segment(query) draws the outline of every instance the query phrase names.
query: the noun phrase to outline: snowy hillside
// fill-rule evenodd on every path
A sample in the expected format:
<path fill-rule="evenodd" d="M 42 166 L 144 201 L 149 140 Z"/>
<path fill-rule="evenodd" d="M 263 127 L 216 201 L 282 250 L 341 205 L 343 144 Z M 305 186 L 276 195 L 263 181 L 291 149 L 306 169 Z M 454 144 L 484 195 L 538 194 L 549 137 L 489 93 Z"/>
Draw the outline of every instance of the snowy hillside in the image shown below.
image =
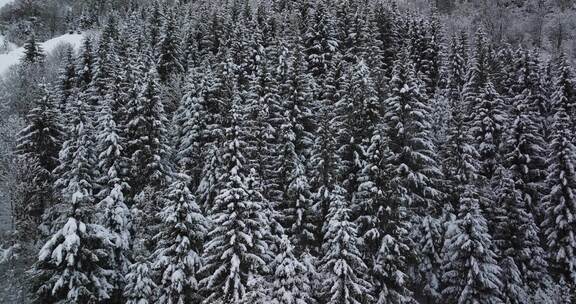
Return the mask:
<path fill-rule="evenodd" d="M 14 0 L 0 0 L 0 8 L 1 8 L 7 4 L 12 2 Z"/>
<path fill-rule="evenodd" d="M 76 49 L 80 46 L 83 35 L 81 34 L 67 34 L 51 39 L 41 44 L 44 51 L 47 54 L 54 50 L 57 46 L 61 44 L 68 43 L 72 45 Z M 6 54 L 0 54 L 0 75 L 4 74 L 9 68 L 18 62 L 24 53 L 24 49 L 22 47 L 15 49 Z"/>

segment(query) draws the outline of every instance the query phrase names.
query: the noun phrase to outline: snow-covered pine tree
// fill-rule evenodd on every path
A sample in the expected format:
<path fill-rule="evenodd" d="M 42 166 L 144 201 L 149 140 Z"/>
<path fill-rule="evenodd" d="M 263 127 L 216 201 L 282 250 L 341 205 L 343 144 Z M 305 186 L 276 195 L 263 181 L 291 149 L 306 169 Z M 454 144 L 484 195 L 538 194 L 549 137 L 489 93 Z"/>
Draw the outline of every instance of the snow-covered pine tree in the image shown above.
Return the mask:
<path fill-rule="evenodd" d="M 475 143 L 478 154 L 479 167 L 478 173 L 489 180 L 494 174 L 497 165 L 502 162 L 501 158 L 502 156 L 501 147 L 505 121 L 506 117 L 503 100 L 496 91 L 489 76 L 488 76 L 483 87 L 480 92 L 476 97 L 475 106 L 472 110 L 474 119 L 471 123 L 469 131 L 473 139 L 472 143 Z"/>
<path fill-rule="evenodd" d="M 369 19 L 366 14 L 366 10 L 362 10 L 358 4 L 351 1 L 343 1 L 340 3 L 336 4 L 336 18 L 338 37 L 338 41 L 340 41 L 339 50 L 341 53 L 344 60 L 354 64 L 363 58 L 367 58 L 369 47 Z"/>
<path fill-rule="evenodd" d="M 334 18 L 332 14 L 327 7 L 327 3 L 323 1 L 316 1 L 313 12 L 308 24 L 304 38 L 304 45 L 307 58 L 309 72 L 315 77 L 321 78 L 325 77 L 331 64 L 330 61 L 339 47 L 339 43 L 336 37 Z"/>
<path fill-rule="evenodd" d="M 157 245 L 155 251 L 152 256 L 154 260 L 154 269 L 159 275 L 157 294 L 157 303 L 199 303 L 202 299 L 198 285 L 197 275 L 202 263 L 201 254 L 204 238 L 207 228 L 207 222 L 188 187 L 189 177 L 183 174 L 174 177 L 174 182 L 168 187 L 163 201 L 164 207 L 159 216 L 162 221 L 160 232 L 155 237 Z"/>
<path fill-rule="evenodd" d="M 427 215 L 422 218 L 422 223 L 416 227 L 420 230 L 414 233 L 421 237 L 414 240 L 418 247 L 418 263 L 416 280 L 421 288 L 414 288 L 414 293 L 422 298 L 426 298 L 428 302 L 436 302 L 441 300 L 441 286 L 442 273 L 441 269 L 442 261 L 442 243 L 444 239 L 443 217 L 437 218 L 430 215 Z"/>
<path fill-rule="evenodd" d="M 429 210 L 434 210 L 438 208 L 438 200 L 441 195 L 437 187 L 437 180 L 442 176 L 438 165 L 434 147 L 430 137 L 430 108 L 421 90 L 422 82 L 416 77 L 414 66 L 408 57 L 408 50 L 403 50 L 395 64 L 393 75 L 390 84 L 391 91 L 389 97 L 384 103 L 384 120 L 386 124 L 384 134 L 389 145 L 390 152 L 385 161 L 389 164 L 390 182 L 394 192 L 405 196 L 402 200 L 407 203 L 406 207 L 410 207 L 420 211 Z"/>
<path fill-rule="evenodd" d="M 551 98 L 551 105 L 554 107 L 563 107 L 565 112 L 570 118 L 572 134 L 576 136 L 576 80 L 573 71 L 568 63 L 564 54 L 561 53 L 557 61 L 557 66 L 556 77 L 554 80 L 553 90 Z"/>
<path fill-rule="evenodd" d="M 69 46 L 65 51 L 64 66 L 60 69 L 58 79 L 58 107 L 61 111 L 63 115 L 67 106 L 67 104 L 72 98 L 71 96 L 74 91 L 76 84 L 77 80 L 77 76 L 75 51 L 73 47 Z"/>
<path fill-rule="evenodd" d="M 439 30 L 439 24 L 435 22 L 431 24 L 422 19 L 411 20 L 410 24 L 408 36 L 411 54 L 410 58 L 414 65 L 416 72 L 422 81 L 422 93 L 430 97 L 434 96 L 437 84 L 439 80 L 439 65 L 440 60 L 439 53 L 439 44 L 437 35 Z"/>
<path fill-rule="evenodd" d="M 538 104 L 541 97 L 539 92 L 540 88 L 537 72 L 537 67 L 528 52 L 520 52 L 518 63 L 517 79 L 513 90 L 518 94 L 513 98 L 508 120 L 511 122 L 505 135 L 504 156 L 504 163 L 512 172 L 518 190 L 522 193 L 531 213 L 539 220 L 542 212 L 541 200 L 545 175 L 545 152 L 542 120 L 538 113 Z"/>
<path fill-rule="evenodd" d="M 116 84 L 116 78 L 119 73 L 119 61 L 114 38 L 117 31 L 115 18 L 109 17 L 99 38 L 94 56 L 93 71 L 92 77 L 87 89 L 82 91 L 81 94 L 85 95 L 95 115 L 106 102 L 107 95 L 112 92 Z M 93 121 L 97 125 L 97 118 Z"/>
<path fill-rule="evenodd" d="M 131 194 L 137 194 L 143 190 L 145 186 L 149 185 L 156 189 L 160 189 L 168 184 L 170 171 L 169 164 L 169 148 L 167 138 L 167 132 L 166 128 L 167 122 L 163 104 L 160 99 L 157 78 L 157 73 L 152 69 L 144 75 L 138 97 L 132 100 L 128 106 L 128 121 L 126 138 L 127 144 L 126 148 L 127 156 L 131 158 L 130 179 Z"/>
<path fill-rule="evenodd" d="M 60 123 L 59 110 L 54 98 L 52 90 L 43 84 L 43 93 L 41 97 L 37 99 L 35 105 L 30 111 L 26 118 L 28 124 L 24 129 L 19 132 L 16 149 L 18 154 L 29 159 L 36 159 L 44 170 L 50 172 L 55 169 L 58 164 L 58 155 L 63 138 L 63 128 Z"/>
<path fill-rule="evenodd" d="M 326 92 L 322 99 L 315 102 L 313 106 L 316 113 L 316 132 L 314 132 L 314 142 L 311 149 L 310 164 L 310 179 L 313 203 L 313 210 L 316 214 L 315 218 L 317 230 L 316 235 L 318 246 L 323 238 L 321 229 L 327 217 L 330 203 L 330 194 L 334 185 L 337 181 L 337 136 L 339 128 L 337 120 L 335 118 L 335 103 L 339 101 L 342 97 L 344 88 L 343 71 L 342 65 L 337 65 L 330 68 L 326 83 Z"/>
<path fill-rule="evenodd" d="M 39 303 L 60 303 L 64 302 L 85 303 L 105 301 L 110 298 L 113 287 L 110 282 L 110 276 L 114 275 L 114 271 L 110 266 L 110 250 L 112 237 L 107 229 L 94 223 L 94 198 L 93 194 L 94 174 L 94 158 L 93 143 L 87 127 L 87 107 L 81 99 L 70 108 L 74 110 L 75 120 L 69 124 L 74 127 L 70 132 L 70 137 L 64 144 L 60 154 L 60 164 L 56 170 L 60 173 L 60 177 L 56 184 L 57 189 L 61 189 L 62 197 L 62 203 L 56 206 L 53 212 L 58 213 L 58 220 L 53 221 L 53 232 L 39 252 L 39 259 L 34 268 L 34 288 Z"/>
<path fill-rule="evenodd" d="M 172 75 L 183 71 L 184 69 L 181 63 L 180 45 L 178 36 L 176 15 L 173 9 L 168 9 L 163 16 L 163 24 L 160 35 L 160 39 L 158 45 L 158 55 L 157 68 L 159 79 L 162 83 L 166 83 Z"/>
<path fill-rule="evenodd" d="M 162 22 L 163 12 L 161 8 L 161 1 L 157 0 L 154 0 L 145 12 L 146 16 L 146 26 L 145 24 L 146 37 L 148 44 L 146 47 L 146 51 L 150 56 L 154 58 L 157 53 L 157 49 L 160 38 L 162 26 Z"/>
<path fill-rule="evenodd" d="M 53 184 L 54 190 L 62 198 L 64 192 L 74 180 L 77 169 L 76 165 L 82 165 L 81 171 L 89 177 L 84 180 L 88 183 L 84 186 L 89 188 L 92 192 L 96 185 L 96 177 L 98 173 L 95 146 L 95 140 L 93 126 L 89 116 L 90 108 L 87 104 L 86 100 L 76 95 L 75 101 L 69 104 L 67 110 L 70 115 L 71 119 L 67 120 L 63 127 L 66 137 L 58 156 L 58 165 L 53 171 L 54 178 L 56 179 Z M 61 227 L 66 222 L 66 216 L 61 217 L 59 205 L 55 205 L 45 214 L 46 220 L 51 227 L 49 230 L 52 232 L 54 227 Z M 82 162 L 76 161 L 76 157 L 82 158 Z M 60 204 L 66 201 L 57 200 Z M 91 200 L 95 198 L 91 192 Z M 50 218 L 55 215 L 59 218 Z M 92 201 L 92 205 L 96 202 Z"/>
<path fill-rule="evenodd" d="M 200 283 L 202 288 L 206 295 L 204 303 L 239 303 L 250 290 L 247 285 L 249 276 L 259 276 L 268 272 L 267 264 L 271 259 L 267 239 L 269 220 L 266 210 L 266 203 L 257 180 L 257 173 L 255 169 L 250 169 L 250 165 L 244 155 L 247 148 L 246 136 L 249 131 L 243 125 L 248 116 L 243 111 L 240 97 L 235 89 L 231 113 L 231 124 L 226 129 L 225 141 L 220 145 L 219 154 L 221 169 L 218 179 L 217 193 L 213 204 L 208 212 L 212 227 L 207 236 L 208 240 L 205 244 L 203 259 L 205 264 L 201 270 L 205 277 Z"/>
<path fill-rule="evenodd" d="M 381 108 L 374 85 L 370 75 L 370 70 L 363 59 L 360 62 L 354 65 L 346 78 L 347 82 L 345 86 L 346 94 L 335 105 L 335 110 L 340 127 L 338 131 L 338 157 L 339 163 L 338 174 L 338 178 L 350 197 L 354 195 L 358 187 L 357 180 L 361 170 L 363 169 L 365 160 L 365 152 L 369 141 L 381 116 Z"/>
<path fill-rule="evenodd" d="M 86 35 L 83 39 L 81 49 L 79 55 L 77 59 L 78 61 L 76 69 L 78 74 L 77 85 L 81 90 L 86 89 L 91 82 L 94 72 L 94 53 L 93 37 L 90 35 Z"/>
<path fill-rule="evenodd" d="M 472 53 L 472 58 L 470 58 L 468 64 L 469 68 L 466 77 L 466 82 L 463 88 L 463 92 L 462 92 L 467 108 L 467 112 L 469 115 L 469 120 L 474 122 L 474 109 L 476 108 L 478 100 L 478 96 L 483 88 L 488 77 L 488 71 L 487 62 L 488 52 L 487 39 L 482 28 L 479 28 L 475 34 L 474 49 Z M 462 45 L 466 45 L 466 34 L 462 33 L 461 36 Z"/>
<path fill-rule="evenodd" d="M 209 64 L 210 63 L 204 62 L 204 66 L 193 69 L 187 79 L 184 98 L 174 116 L 173 123 L 177 128 L 174 138 L 174 144 L 176 151 L 176 163 L 191 179 L 190 189 L 197 189 L 201 179 L 201 174 L 206 162 L 205 159 L 208 146 L 214 142 L 216 138 L 211 131 L 218 126 L 218 100 L 212 97 L 215 93 L 216 85 L 215 76 Z"/>
<path fill-rule="evenodd" d="M 446 139 L 444 143 L 440 148 L 440 155 L 443 159 L 442 166 L 444 175 L 448 183 L 446 186 L 449 202 L 453 209 L 453 211 L 457 211 L 458 202 L 464 186 L 476 180 L 479 169 L 478 154 L 473 144 L 474 139 L 469 131 L 470 125 L 466 115 L 467 111 L 462 92 L 466 81 L 464 60 L 462 57 L 462 45 L 453 37 L 452 47 L 447 74 L 446 87 L 443 94 L 447 101 L 448 113 L 446 120 Z"/>
<path fill-rule="evenodd" d="M 126 304 L 150 304 L 155 303 L 154 292 L 157 288 L 157 287 L 152 278 L 152 273 L 150 263 L 139 256 L 135 262 L 130 265 L 129 270 L 125 277 L 126 283 L 123 296 L 126 301 Z"/>
<path fill-rule="evenodd" d="M 196 196 L 199 204 L 204 211 L 210 210 L 214 203 L 214 199 L 217 194 L 217 190 L 218 180 L 220 175 L 219 171 L 221 167 L 219 155 L 219 148 L 225 137 L 225 128 L 229 125 L 231 118 L 230 112 L 231 102 L 234 97 L 233 88 L 236 88 L 236 78 L 234 74 L 235 66 L 229 54 L 222 54 L 221 62 L 214 70 L 214 86 L 209 92 L 206 98 L 206 103 L 209 115 L 208 122 L 208 128 L 206 129 L 207 143 L 202 156 L 203 165 L 201 169 L 200 179 L 196 191 Z"/>
<path fill-rule="evenodd" d="M 506 303 L 527 303 L 529 291 L 537 292 L 544 284 L 548 278 L 546 255 L 540 244 L 540 231 L 522 195 L 515 187 L 510 171 L 501 166 L 495 173 L 493 183 L 495 204 L 496 208 L 493 221 L 495 225 L 493 239 L 499 254 L 500 265 L 502 269 L 502 281 L 504 285 L 503 295 Z"/>
<path fill-rule="evenodd" d="M 279 190 L 281 186 L 275 171 L 279 167 L 276 161 L 278 159 L 277 154 L 279 152 L 278 145 L 282 142 L 277 139 L 279 125 L 285 118 L 278 114 L 281 110 L 281 102 L 278 89 L 278 84 L 272 73 L 273 67 L 260 45 L 259 54 L 255 57 L 262 57 L 259 62 L 255 63 L 254 72 L 253 76 L 249 76 L 249 85 L 245 87 L 241 93 L 247 100 L 245 105 L 249 113 L 244 122 L 249 131 L 246 135 L 246 139 L 248 144 L 246 150 L 246 156 L 251 168 L 255 168 L 262 180 L 266 198 L 275 203 L 279 201 L 281 194 Z"/>
<path fill-rule="evenodd" d="M 128 179 L 129 169 L 129 160 L 126 156 L 125 147 L 125 139 L 121 136 L 122 126 L 118 126 L 114 118 L 113 111 L 110 104 L 111 100 L 107 99 L 105 104 L 101 106 L 98 115 L 98 129 L 96 135 L 96 150 L 98 159 L 97 166 L 101 175 L 96 179 L 99 185 L 100 191 L 96 196 L 102 199 L 106 197 L 110 192 L 114 188 L 119 185 L 125 193 L 129 191 Z"/>
<path fill-rule="evenodd" d="M 26 234 L 26 227 L 36 227 L 41 221 L 44 211 L 54 203 L 54 197 L 52 189 L 52 185 L 55 179 L 52 171 L 58 164 L 58 156 L 62 141 L 64 136 L 56 103 L 49 88 L 43 85 L 43 95 L 37 101 L 26 117 L 27 125 L 17 134 L 16 153 L 19 161 L 30 166 L 23 167 L 30 170 L 21 170 L 22 175 L 17 175 L 16 182 L 29 184 L 22 188 L 14 202 L 17 209 L 23 211 L 15 213 L 16 227 L 21 233 L 22 238 L 33 237 L 37 234 Z"/>
<path fill-rule="evenodd" d="M 409 267 L 416 263 L 414 250 L 415 246 L 411 237 L 411 232 L 412 226 L 409 220 L 410 213 L 409 209 L 399 204 L 396 196 L 388 203 L 390 207 L 382 213 L 386 222 L 383 235 L 380 242 L 378 250 L 373 259 L 372 279 L 374 287 L 377 304 L 394 304 L 414 302 L 413 293 L 410 289 L 411 279 L 409 275 Z M 434 282 L 429 280 L 428 286 L 432 287 Z M 427 235 L 422 235 L 424 240 L 429 239 Z M 431 272 L 429 277 L 432 278 L 435 274 Z M 433 252 L 425 253 L 431 257 Z M 420 226 L 425 227 L 426 220 Z"/>
<path fill-rule="evenodd" d="M 278 207 L 280 215 L 279 221 L 283 226 L 291 242 L 294 246 L 297 255 L 314 245 L 316 228 L 312 211 L 311 187 L 309 182 L 307 164 L 309 157 L 312 138 L 311 130 L 312 126 L 311 119 L 312 115 L 311 104 L 312 93 L 311 88 L 311 79 L 305 70 L 305 62 L 300 47 L 295 45 L 296 50 L 291 62 L 286 62 L 291 53 L 286 50 L 283 54 L 280 65 L 283 70 L 279 72 L 280 82 L 284 84 L 280 86 L 280 93 L 282 102 L 278 117 L 282 117 L 279 122 L 280 161 L 277 166 L 277 176 L 282 192 L 282 198 Z"/>
<path fill-rule="evenodd" d="M 114 270 L 110 277 L 109 281 L 113 289 L 110 295 L 111 301 L 115 302 L 119 302 L 123 301 L 122 294 L 126 283 L 125 276 L 129 270 L 131 254 L 131 231 L 132 229 L 130 212 L 124 200 L 123 189 L 121 185 L 117 184 L 111 188 L 105 198 L 96 205 L 99 211 L 100 224 L 111 233 L 109 237 L 112 244 L 110 259 L 110 267 Z"/>
<path fill-rule="evenodd" d="M 271 286 L 272 292 L 270 296 L 272 304 L 312 304 L 316 302 L 313 296 L 314 292 L 309 279 L 310 275 L 308 266 L 296 255 L 294 246 L 290 242 L 288 238 L 284 236 L 281 241 L 280 252 L 276 257 L 272 265 L 274 272 L 274 280 Z"/>
<path fill-rule="evenodd" d="M 374 4 L 373 12 L 370 19 L 370 31 L 373 36 L 374 41 L 371 42 L 377 45 L 376 52 L 380 54 L 379 61 L 372 61 L 373 63 L 371 67 L 373 71 L 380 71 L 374 75 L 374 80 L 379 93 L 382 93 L 388 82 L 392 74 L 393 65 L 400 42 L 396 39 L 398 36 L 396 32 L 397 28 L 395 25 L 395 15 L 392 8 L 382 2 L 378 2 Z"/>
<path fill-rule="evenodd" d="M 361 243 L 363 251 L 363 257 L 370 269 L 371 281 L 373 285 L 377 303 L 403 303 L 413 301 L 412 294 L 408 286 L 413 283 L 409 275 L 409 267 L 415 264 L 415 245 L 412 239 L 413 226 L 408 217 L 415 215 L 408 207 L 408 201 L 402 189 L 391 184 L 391 179 L 394 175 L 390 171 L 395 169 L 386 162 L 391 154 L 388 141 L 384 134 L 387 126 L 386 121 L 382 120 L 372 138 L 371 145 L 368 149 L 368 160 L 360 178 L 359 190 L 355 199 L 358 204 L 358 217 L 356 221 L 360 224 L 362 234 Z M 423 219 L 420 224 L 425 231 L 426 220 Z M 425 233 L 421 238 L 423 242 L 429 241 Z M 430 239 L 431 243 L 439 241 Z M 433 249 L 430 255 L 434 255 Z M 428 273 L 433 277 L 433 273 Z"/>
<path fill-rule="evenodd" d="M 564 104 L 553 104 L 554 116 L 552 125 L 550 150 L 547 162 L 548 167 L 546 183 L 550 191 L 544 198 L 544 220 L 542 224 L 550 258 L 553 275 L 560 278 L 574 286 L 576 282 L 576 241 L 575 237 L 576 219 L 576 199 L 573 193 L 576 186 L 576 173 L 574 167 L 576 159 L 576 148 L 572 142 L 573 135 L 570 127 L 571 121 Z M 561 102 L 557 97 L 554 101 Z M 563 88 L 557 86 L 557 91 Z"/>
<path fill-rule="evenodd" d="M 456 221 L 449 226 L 444 246 L 443 268 L 442 284 L 444 288 L 441 292 L 445 303 L 488 303 L 497 304 L 502 303 L 501 292 L 503 284 L 500 279 L 501 269 L 496 261 L 497 256 L 493 250 L 494 246 L 492 238 L 488 232 L 488 224 L 480 209 L 480 198 L 475 188 L 469 185 L 460 198 L 460 208 Z"/>
<path fill-rule="evenodd" d="M 39 64 L 43 63 L 46 55 L 45 55 L 41 45 L 40 45 L 36 39 L 36 35 L 33 33 L 31 33 L 23 46 L 24 50 L 24 55 L 21 60 L 22 63 L 27 64 Z"/>
<path fill-rule="evenodd" d="M 350 210 L 345 189 L 338 185 L 335 185 L 333 190 L 328 194 L 330 202 L 329 213 L 323 228 L 324 234 L 322 249 L 323 255 L 320 262 L 320 266 L 319 270 L 324 274 L 324 279 L 322 295 L 323 301 L 327 303 L 342 304 L 357 304 L 369 302 L 373 300 L 370 294 L 372 286 L 365 278 L 367 268 L 362 259 L 360 250 L 358 248 L 357 229 L 355 224 L 350 220 Z"/>

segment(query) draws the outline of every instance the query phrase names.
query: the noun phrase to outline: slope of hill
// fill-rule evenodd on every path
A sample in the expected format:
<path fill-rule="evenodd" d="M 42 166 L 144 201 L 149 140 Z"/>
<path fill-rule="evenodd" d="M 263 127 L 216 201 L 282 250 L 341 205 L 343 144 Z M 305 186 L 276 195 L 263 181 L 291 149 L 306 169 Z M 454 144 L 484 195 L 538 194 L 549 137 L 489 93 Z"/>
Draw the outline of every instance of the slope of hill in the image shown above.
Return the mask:
<path fill-rule="evenodd" d="M 49 53 L 56 48 L 60 44 L 68 43 L 72 45 L 76 49 L 80 46 L 83 35 L 81 34 L 67 34 L 51 39 L 41 44 L 42 47 L 45 53 Z M 0 75 L 4 74 L 9 68 L 17 63 L 24 54 L 24 49 L 21 47 L 4 54 L 0 54 Z"/>

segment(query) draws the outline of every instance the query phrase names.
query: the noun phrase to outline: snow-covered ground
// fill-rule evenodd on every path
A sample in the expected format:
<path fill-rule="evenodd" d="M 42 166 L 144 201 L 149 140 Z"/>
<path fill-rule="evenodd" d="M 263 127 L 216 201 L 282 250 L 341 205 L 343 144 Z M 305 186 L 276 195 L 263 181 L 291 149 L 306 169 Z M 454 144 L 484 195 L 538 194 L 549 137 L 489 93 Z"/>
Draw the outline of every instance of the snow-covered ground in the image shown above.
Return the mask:
<path fill-rule="evenodd" d="M 41 45 L 45 53 L 48 54 L 53 50 L 59 45 L 64 43 L 68 43 L 72 45 L 77 50 L 81 44 L 83 36 L 82 34 L 66 34 L 61 36 L 54 38 L 42 43 Z M 21 47 L 13 50 L 5 54 L 0 54 L 0 75 L 4 74 L 9 68 L 19 62 L 24 53 L 24 49 Z"/>

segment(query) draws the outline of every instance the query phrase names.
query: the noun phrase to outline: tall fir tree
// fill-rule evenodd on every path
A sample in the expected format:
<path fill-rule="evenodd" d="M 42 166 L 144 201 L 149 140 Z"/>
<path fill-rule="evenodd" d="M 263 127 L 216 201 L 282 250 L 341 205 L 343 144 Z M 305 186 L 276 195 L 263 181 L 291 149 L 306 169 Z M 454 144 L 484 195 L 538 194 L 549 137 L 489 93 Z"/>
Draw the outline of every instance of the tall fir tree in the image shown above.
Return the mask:
<path fill-rule="evenodd" d="M 540 231 L 521 194 L 516 188 L 510 172 L 501 166 L 496 172 L 493 183 L 496 184 L 492 187 L 495 191 L 494 196 L 496 203 L 495 217 L 493 221 L 495 225 L 493 239 L 499 254 L 500 265 L 503 273 L 502 280 L 505 287 L 503 294 L 508 303 L 526 303 L 528 299 L 528 290 L 538 291 L 548 279 L 546 255 L 540 244 Z"/>
<path fill-rule="evenodd" d="M 256 169 L 250 169 L 250 165 L 244 155 L 247 148 L 246 138 L 248 130 L 244 126 L 244 121 L 248 116 L 241 110 L 240 98 L 236 90 L 231 111 L 231 125 L 226 128 L 226 136 L 219 153 L 222 174 L 219 178 L 217 194 L 209 211 L 209 219 L 212 223 L 211 229 L 208 233 L 208 241 L 205 245 L 203 257 L 205 264 L 201 271 L 205 276 L 200 283 L 206 294 L 205 303 L 226 302 L 239 303 L 250 290 L 247 285 L 249 277 L 263 275 L 269 271 L 267 264 L 270 260 L 266 231 L 269 221 L 265 211 L 266 205 L 258 179 Z"/>
<path fill-rule="evenodd" d="M 517 79 L 513 90 L 518 93 L 513 99 L 510 113 L 508 131 L 505 135 L 504 156 L 504 162 L 511 170 L 518 190 L 522 193 L 531 213 L 539 220 L 542 212 L 541 200 L 543 191 L 542 187 L 545 175 L 545 156 L 542 119 L 538 115 L 537 103 L 541 97 L 538 92 L 540 88 L 536 66 L 528 52 L 521 52 L 518 62 Z"/>
<path fill-rule="evenodd" d="M 282 100 L 279 125 L 280 154 L 281 162 L 276 167 L 278 180 L 282 191 L 280 204 L 278 208 L 280 213 L 279 221 L 283 226 L 298 254 L 314 246 L 316 229 L 312 209 L 311 187 L 308 172 L 308 163 L 312 138 L 312 112 L 311 108 L 312 102 L 311 79 L 305 70 L 305 63 L 301 50 L 297 49 L 292 62 L 281 62 L 285 70 L 279 74 L 281 81 L 280 93 Z M 290 53 L 285 52 L 283 60 L 287 61 Z"/>
<path fill-rule="evenodd" d="M 165 84 L 173 74 L 184 71 L 184 69 L 180 61 L 181 59 L 180 48 L 178 36 L 176 16 L 174 12 L 170 9 L 164 13 L 164 19 L 163 26 L 161 30 L 160 39 L 158 45 L 158 54 L 157 69 L 160 81 Z"/>
<path fill-rule="evenodd" d="M 478 154 L 479 168 L 478 173 L 489 180 L 494 175 L 497 165 L 502 162 L 502 143 L 505 126 L 506 117 L 503 100 L 496 91 L 490 79 L 488 77 L 480 93 L 476 96 L 475 106 L 472 110 L 474 114 L 474 119 L 471 123 L 469 130 L 474 140 Z"/>
<path fill-rule="evenodd" d="M 310 278 L 310 268 L 301 259 L 296 253 L 294 247 L 286 236 L 281 239 L 280 254 L 276 257 L 272 266 L 274 270 L 274 280 L 271 286 L 272 287 L 271 304 L 293 304 L 316 303 L 313 296 L 314 292 Z"/>
<path fill-rule="evenodd" d="M 110 235 L 111 248 L 110 259 L 110 267 L 115 270 L 110 277 L 110 283 L 113 289 L 110 296 L 112 302 L 121 302 L 125 299 L 122 296 L 126 282 L 125 277 L 129 270 L 132 244 L 131 233 L 132 228 L 130 212 L 124 200 L 123 189 L 121 185 L 116 184 L 110 191 L 104 199 L 99 202 L 96 206 L 99 210 L 100 224 L 109 231 Z"/>
<path fill-rule="evenodd" d="M 335 118 L 335 105 L 340 99 L 343 94 L 344 86 L 342 65 L 339 65 L 331 67 L 326 84 L 326 92 L 322 100 L 317 100 L 313 106 L 315 111 L 317 112 L 316 127 L 314 134 L 314 142 L 311 149 L 310 164 L 310 180 L 312 189 L 313 209 L 316 214 L 315 219 L 317 229 L 316 234 L 317 246 L 318 248 L 323 238 L 321 228 L 327 217 L 330 203 L 329 194 L 332 190 L 334 185 L 337 181 L 337 142 L 338 122 Z"/>
<path fill-rule="evenodd" d="M 544 198 L 545 205 L 543 226 L 552 268 L 552 274 L 575 286 L 576 282 L 576 244 L 574 228 L 574 215 L 576 211 L 576 204 L 573 193 L 576 182 L 576 173 L 573 168 L 576 155 L 576 148 L 572 142 L 573 135 L 570 128 L 570 118 L 562 102 L 561 94 L 556 94 L 555 102 L 560 102 L 553 105 L 554 115 L 551 133 L 551 139 L 550 150 L 547 162 L 548 167 L 546 183 L 550 191 Z M 561 86 L 556 90 L 562 90 Z"/>
<path fill-rule="evenodd" d="M 468 187 L 461 197 L 461 203 L 457 219 L 449 228 L 444 246 L 443 271 L 442 281 L 444 288 L 442 292 L 443 299 L 447 303 L 466 303 L 470 302 L 487 303 L 503 303 L 501 297 L 502 283 L 500 279 L 501 269 L 498 265 L 495 254 L 493 250 L 494 246 L 492 238 L 488 232 L 488 224 L 480 209 L 479 196 L 473 187 Z"/>
<path fill-rule="evenodd" d="M 357 232 L 355 224 L 350 219 L 350 211 L 344 188 L 336 185 L 330 194 L 330 204 L 328 217 L 323 228 L 324 232 L 324 238 L 322 248 L 323 256 L 320 262 L 320 269 L 325 277 L 323 295 L 324 302 L 343 304 L 357 304 L 369 302 L 373 299 L 370 295 L 371 285 L 364 277 L 367 268 L 362 259 L 360 251 L 357 244 Z"/>
<path fill-rule="evenodd" d="M 561 54 L 557 60 L 557 73 L 556 77 L 553 81 L 553 91 L 551 95 L 551 107 L 563 107 L 565 112 L 570 118 L 572 134 L 576 134 L 576 126 L 574 117 L 576 117 L 576 81 L 574 77 L 574 74 L 570 66 L 567 62 L 564 54 Z"/>
<path fill-rule="evenodd" d="M 202 265 L 201 252 L 203 244 L 204 235 L 207 229 L 207 222 L 188 187 L 189 177 L 179 174 L 167 190 L 164 199 L 164 207 L 159 216 L 162 220 L 162 228 L 156 236 L 157 244 L 156 250 L 153 254 L 154 262 L 154 268 L 159 274 L 159 279 L 157 293 L 157 303 L 197 303 L 202 299 L 198 283 L 197 274 Z"/>
<path fill-rule="evenodd" d="M 390 153 L 387 157 L 386 161 L 392 169 L 390 170 L 392 187 L 398 188 L 394 192 L 403 195 L 402 199 L 408 206 L 421 210 L 434 210 L 439 207 L 437 202 L 441 195 L 437 187 L 437 182 L 441 175 L 434 146 L 430 138 L 430 109 L 421 90 L 421 82 L 416 76 L 414 66 L 408 58 L 406 49 L 395 63 L 394 73 L 390 83 L 391 92 L 389 97 L 384 103 L 385 108 L 384 119 L 386 123 L 385 135 L 389 145 Z"/>
<path fill-rule="evenodd" d="M 23 46 L 24 50 L 24 55 L 21 60 L 22 63 L 27 64 L 42 64 L 46 56 L 42 47 L 36 39 L 36 35 L 33 33 L 28 36 L 28 38 Z"/>
<path fill-rule="evenodd" d="M 145 186 L 149 185 L 156 189 L 160 189 L 168 184 L 170 171 L 169 162 L 169 149 L 166 130 L 167 120 L 163 103 L 160 99 L 157 75 L 153 69 L 144 75 L 138 96 L 130 102 L 129 107 L 126 139 L 127 143 L 126 149 L 127 155 L 131 158 L 130 181 L 131 193 L 136 194 L 143 190 Z"/>
<path fill-rule="evenodd" d="M 338 178 L 351 197 L 357 189 L 357 179 L 360 172 L 364 166 L 365 158 L 365 151 L 368 145 L 369 140 L 381 115 L 381 109 L 374 85 L 370 75 L 370 70 L 364 61 L 362 60 L 350 70 L 346 85 L 346 93 L 341 100 L 336 103 L 335 108 L 339 125 L 338 151 L 339 167 Z"/>
<path fill-rule="evenodd" d="M 56 170 L 60 173 L 60 177 L 56 184 L 62 195 L 62 203 L 54 207 L 59 215 L 58 220 L 53 222 L 54 232 L 48 239 L 39 252 L 39 259 L 34 268 L 35 289 L 37 296 L 37 301 L 44 303 L 53 303 L 70 302 L 83 303 L 104 301 L 110 298 L 113 287 L 110 282 L 110 276 L 115 273 L 110 264 L 111 235 L 107 229 L 95 223 L 94 218 L 94 203 L 95 199 L 93 194 L 94 176 L 94 155 L 92 139 L 89 134 L 90 130 L 86 127 L 87 117 L 86 105 L 81 99 L 71 108 L 75 110 L 75 120 L 69 124 L 74 128 L 70 132 L 70 137 L 64 144 L 60 154 L 60 164 Z"/>
<path fill-rule="evenodd" d="M 155 303 L 154 291 L 157 287 L 152 278 L 152 271 L 149 262 L 139 256 L 136 261 L 130 265 L 128 273 L 126 275 L 126 284 L 123 295 L 127 304 L 148 304 Z"/>

